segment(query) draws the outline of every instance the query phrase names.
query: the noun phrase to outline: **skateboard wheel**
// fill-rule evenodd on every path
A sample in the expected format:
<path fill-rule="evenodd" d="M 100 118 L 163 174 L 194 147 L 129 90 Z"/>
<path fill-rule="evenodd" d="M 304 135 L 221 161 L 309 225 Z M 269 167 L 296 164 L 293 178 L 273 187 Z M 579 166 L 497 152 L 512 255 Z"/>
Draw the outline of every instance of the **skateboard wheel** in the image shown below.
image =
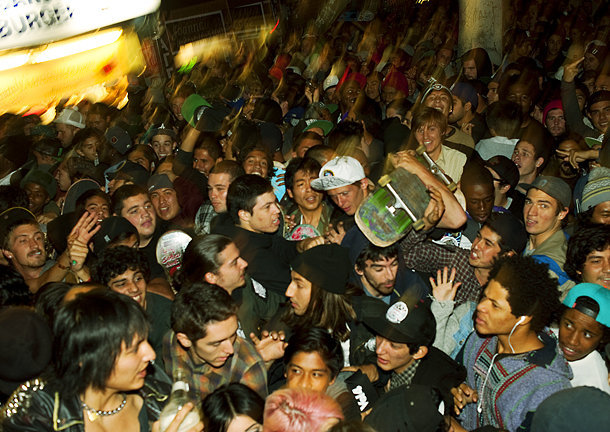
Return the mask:
<path fill-rule="evenodd" d="M 379 179 L 378 183 L 380 187 L 384 187 L 391 182 L 391 177 L 388 175 L 384 175 Z"/>
<path fill-rule="evenodd" d="M 425 151 L 426 149 L 424 145 L 420 145 L 416 150 L 417 155 L 422 155 Z"/>
<path fill-rule="evenodd" d="M 457 185 L 453 182 L 452 182 L 448 185 L 448 189 L 452 192 L 455 192 L 457 188 Z"/>
<path fill-rule="evenodd" d="M 420 220 L 415 221 L 412 226 L 414 230 L 419 230 L 423 228 L 425 224 L 423 220 L 422 219 L 418 219 Z"/>

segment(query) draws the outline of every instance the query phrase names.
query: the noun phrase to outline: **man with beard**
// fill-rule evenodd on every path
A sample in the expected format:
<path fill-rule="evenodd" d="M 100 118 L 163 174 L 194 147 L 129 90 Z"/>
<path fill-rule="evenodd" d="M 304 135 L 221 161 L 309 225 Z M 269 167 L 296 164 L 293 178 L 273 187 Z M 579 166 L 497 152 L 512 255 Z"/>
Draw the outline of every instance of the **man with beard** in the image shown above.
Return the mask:
<path fill-rule="evenodd" d="M 45 247 L 45 239 L 38 223 L 32 213 L 23 208 L 13 207 L 0 214 L 0 245 L 3 254 L 10 266 L 24 278 L 30 289 L 34 293 L 44 284 L 48 282 L 58 282 L 64 279 L 70 270 L 78 277 L 83 280 L 89 280 L 89 271 L 82 265 L 87 255 L 88 233 L 95 233 L 98 229 L 89 230 L 97 216 L 86 213 L 82 216 L 68 237 L 72 239 L 67 250 L 58 257 L 56 261 L 47 258 Z M 78 237 L 74 234 L 80 231 L 82 235 Z"/>
<path fill-rule="evenodd" d="M 543 122 L 546 127 L 554 138 L 558 139 L 566 134 L 567 130 L 564 115 L 563 108 L 561 100 L 554 100 L 547 104 L 543 112 Z"/>

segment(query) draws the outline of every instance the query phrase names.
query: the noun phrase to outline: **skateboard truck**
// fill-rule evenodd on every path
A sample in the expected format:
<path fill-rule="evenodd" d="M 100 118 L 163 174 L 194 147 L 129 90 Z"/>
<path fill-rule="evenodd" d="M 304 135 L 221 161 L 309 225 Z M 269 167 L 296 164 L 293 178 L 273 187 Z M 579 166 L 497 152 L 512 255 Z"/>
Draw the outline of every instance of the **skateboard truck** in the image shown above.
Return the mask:
<path fill-rule="evenodd" d="M 386 187 L 388 191 L 392 194 L 395 200 L 394 205 L 387 205 L 385 206 L 392 215 L 395 216 L 398 209 L 404 210 L 413 222 L 412 226 L 414 230 L 419 230 L 425 226 L 424 221 L 417 218 L 396 192 L 390 183 L 392 178 L 388 175 L 384 175 L 379 179 L 378 183 L 380 187 Z"/>
<path fill-rule="evenodd" d="M 457 186 L 454 182 L 450 180 L 442 170 L 430 157 L 425 150 L 425 145 L 420 145 L 416 151 L 417 155 L 422 157 L 427 163 L 429 167 L 430 172 L 439 178 L 448 188 L 451 192 L 455 192 Z"/>

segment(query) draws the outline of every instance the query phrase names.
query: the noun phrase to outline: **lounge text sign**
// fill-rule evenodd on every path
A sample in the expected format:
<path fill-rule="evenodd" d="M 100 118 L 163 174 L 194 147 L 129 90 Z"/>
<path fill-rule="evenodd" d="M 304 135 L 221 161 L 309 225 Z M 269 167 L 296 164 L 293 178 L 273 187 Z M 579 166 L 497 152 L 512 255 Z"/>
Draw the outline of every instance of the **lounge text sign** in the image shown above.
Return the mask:
<path fill-rule="evenodd" d="M 118 0 L 0 0 L 0 50 L 38 45 L 67 38 L 125 21 L 154 12 L 159 8 L 160 0 L 136 0 L 132 1 Z"/>

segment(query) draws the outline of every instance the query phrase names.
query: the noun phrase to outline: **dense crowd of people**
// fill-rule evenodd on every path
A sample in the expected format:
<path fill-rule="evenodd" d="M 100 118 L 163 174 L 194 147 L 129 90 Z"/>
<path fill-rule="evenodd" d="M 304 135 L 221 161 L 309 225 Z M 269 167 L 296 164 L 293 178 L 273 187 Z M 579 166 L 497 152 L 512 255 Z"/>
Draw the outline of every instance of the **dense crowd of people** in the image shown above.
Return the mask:
<path fill-rule="evenodd" d="M 162 431 L 159 417 L 177 381 L 192 399 L 166 430 L 174 432 L 192 411 L 202 419 L 191 431 L 225 432 L 378 431 L 601 431 L 610 420 L 610 137 L 610 3 L 600 0 L 545 3 L 536 0 L 516 2 L 504 18 L 503 58 L 494 65 L 487 50 L 476 46 L 458 56 L 458 3 L 436 0 L 361 15 L 362 21 L 337 20 L 324 32 L 317 26 L 272 32 L 260 47 L 250 41 L 210 53 L 160 86 L 130 75 L 127 106 L 73 97 L 61 102 L 52 121 L 44 125 L 42 112 L 0 115 L 0 347 L 1 430 L 8 431 Z M 410 172 L 412 201 L 428 203 L 416 227 L 390 246 L 378 246 L 356 215 L 396 169 Z"/>

